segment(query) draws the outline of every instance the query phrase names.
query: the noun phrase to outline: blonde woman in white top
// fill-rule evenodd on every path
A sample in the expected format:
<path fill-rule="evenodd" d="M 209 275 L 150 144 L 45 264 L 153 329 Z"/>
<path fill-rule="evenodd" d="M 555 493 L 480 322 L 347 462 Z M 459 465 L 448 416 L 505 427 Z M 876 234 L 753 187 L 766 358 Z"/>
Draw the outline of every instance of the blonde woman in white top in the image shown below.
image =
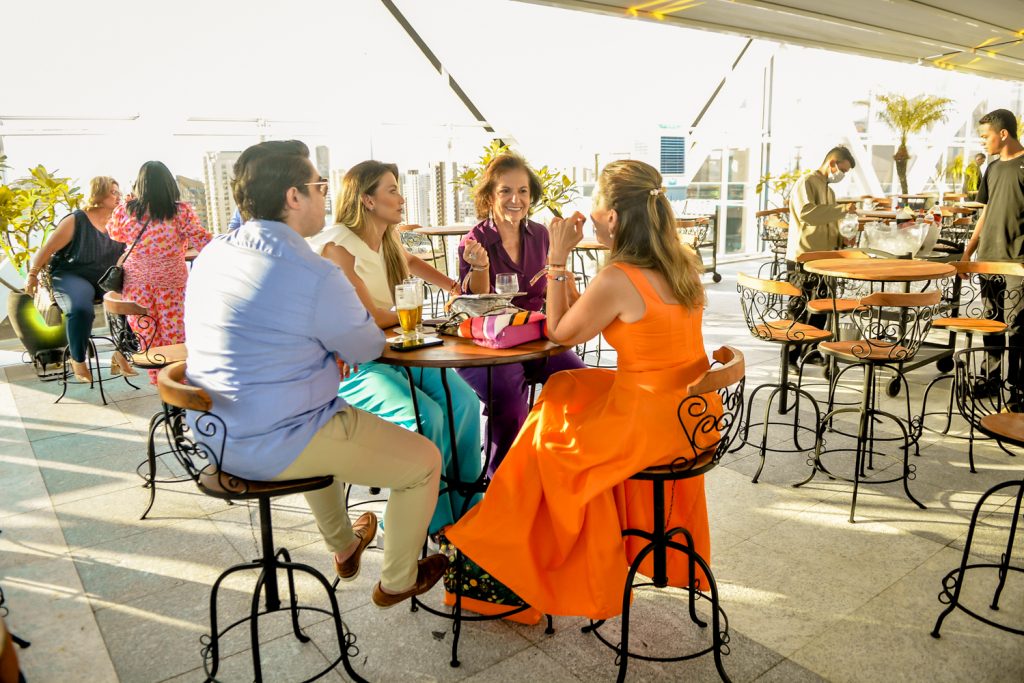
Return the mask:
<path fill-rule="evenodd" d="M 399 325 L 393 297 L 394 288 L 411 274 L 455 294 L 459 293 L 458 283 L 402 248 L 396 227 L 401 221 L 405 201 L 400 192 L 397 166 L 374 161 L 364 161 L 350 169 L 343 179 L 342 193 L 335 216 L 336 224 L 309 240 L 313 249 L 339 266 L 353 285 L 358 296 L 377 324 L 386 329 Z M 413 370 L 422 432 L 437 445 L 444 459 L 446 477 L 472 482 L 479 476 L 482 465 L 480 454 L 480 403 L 474 391 L 454 373 L 449 373 L 448 380 L 456 429 L 456 446 L 459 457 L 458 472 L 452 465 L 446 398 L 439 370 L 418 368 Z M 340 385 L 339 394 L 350 404 L 411 430 L 417 426 L 409 382 L 404 369 L 373 362 L 357 367 Z M 476 500 L 464 507 L 465 498 L 453 493 L 445 493 L 439 499 L 429 530 L 432 535 L 456 521 Z"/>

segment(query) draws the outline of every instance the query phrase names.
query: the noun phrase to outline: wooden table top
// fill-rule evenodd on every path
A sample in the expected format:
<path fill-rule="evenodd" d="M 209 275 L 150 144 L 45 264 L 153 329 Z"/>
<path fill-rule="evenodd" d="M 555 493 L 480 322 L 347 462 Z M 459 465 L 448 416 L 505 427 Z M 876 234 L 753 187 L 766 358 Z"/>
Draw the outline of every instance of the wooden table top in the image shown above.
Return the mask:
<path fill-rule="evenodd" d="M 190 262 L 194 261 L 197 256 L 199 255 L 199 251 L 193 248 L 185 250 L 184 255 L 186 262 Z"/>
<path fill-rule="evenodd" d="M 812 261 L 804 264 L 804 269 L 809 272 L 829 276 L 862 281 L 881 282 L 902 282 L 930 280 L 955 274 L 957 269 L 951 264 L 915 259 L 894 259 L 875 258 L 871 259 L 827 259 Z"/>
<path fill-rule="evenodd" d="M 857 213 L 859 217 L 895 219 L 898 212 L 895 210 L 858 210 Z"/>
<path fill-rule="evenodd" d="M 467 234 L 473 229 L 474 225 L 460 225 L 436 226 L 431 226 L 418 228 L 412 231 L 419 234 L 431 236 L 459 236 Z"/>
<path fill-rule="evenodd" d="M 1024 413 L 1007 412 L 984 416 L 980 423 L 982 428 L 996 438 L 1005 442 L 1018 446 L 1024 447 Z"/>
<path fill-rule="evenodd" d="M 445 344 L 412 351 L 400 352 L 393 350 L 387 345 L 382 356 L 376 360 L 381 363 L 401 367 L 457 368 L 496 366 L 523 362 L 545 358 L 563 352 L 566 348 L 545 339 L 537 340 L 506 349 L 494 349 L 475 344 L 472 340 L 444 335 L 440 335 Z"/>
<path fill-rule="evenodd" d="M 595 239 L 585 239 L 576 245 L 575 249 L 588 250 L 607 250 L 607 247 Z"/>

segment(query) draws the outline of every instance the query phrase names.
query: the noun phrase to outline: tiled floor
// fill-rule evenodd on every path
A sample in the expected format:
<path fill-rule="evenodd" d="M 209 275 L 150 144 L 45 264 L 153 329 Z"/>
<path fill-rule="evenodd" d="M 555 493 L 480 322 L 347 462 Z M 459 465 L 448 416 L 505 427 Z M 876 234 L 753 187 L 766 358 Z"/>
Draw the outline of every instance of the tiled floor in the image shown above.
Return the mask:
<path fill-rule="evenodd" d="M 781 450 L 771 455 L 757 485 L 750 482 L 760 458 L 750 446 L 731 454 L 706 478 L 713 540 L 712 564 L 732 631 L 725 666 L 734 681 L 1024 681 L 1024 640 L 954 613 L 946 620 L 940 640 L 928 635 L 942 607 L 938 600 L 942 577 L 959 563 L 971 510 L 981 493 L 995 483 L 1024 475 L 1024 464 L 985 442 L 976 445 L 977 475 L 967 471 L 965 441 L 925 433 L 910 490 L 929 508 L 920 511 L 896 484 L 861 487 L 856 524 L 848 523 L 851 486 L 820 475 L 802 489 L 791 486 L 807 475 L 806 455 L 792 451 L 785 428 L 771 427 L 768 442 Z M 10 628 L 34 644 L 20 653 L 28 681 L 203 681 L 199 638 L 207 630 L 209 586 L 224 567 L 256 556 L 256 510 L 204 497 L 188 484 L 160 485 L 152 517 L 139 521 L 148 497 L 133 469 L 143 457 L 146 425 L 159 403 L 148 384 L 136 391 L 117 379 L 109 385 L 110 406 L 85 386 L 73 386 L 61 404 L 52 404 L 60 387 L 38 382 L 30 368 L 11 364 L 0 375 L 0 584 L 7 594 Z M 421 611 L 378 610 L 368 601 L 381 556 L 372 550 L 360 578 L 337 591 L 346 622 L 359 639 L 355 668 L 369 680 L 586 681 L 615 679 L 614 655 L 581 630 L 581 619 L 555 618 L 556 633 L 505 622 L 469 623 L 463 627 L 459 668 L 450 668 L 451 623 Z M 285 616 L 261 623 L 264 680 L 299 680 L 338 656 L 331 624 L 318 617 L 303 620 L 312 643 L 296 642 Z M 753 272 L 755 264 L 726 267 L 724 282 L 711 286 L 705 321 L 705 345 L 736 344 L 746 353 L 749 388 L 778 374 L 777 350 L 749 337 L 735 295 L 735 271 Z M 631 642 L 654 654 L 706 643 L 707 636 L 689 622 L 682 593 L 637 591 Z M 331 564 L 301 496 L 275 503 L 275 538 L 297 558 L 330 574 Z M 630 680 L 719 680 L 711 658 L 682 663 L 630 663 Z M 999 557 L 1013 511 L 1004 495 L 985 510 L 974 547 L 979 557 Z M 219 681 L 252 680 L 248 633 L 240 629 L 225 640 Z M 246 611 L 254 576 L 238 576 L 226 582 L 220 605 L 225 620 Z M 1010 576 L 997 617 L 1024 628 L 1024 576 Z M 966 601 L 986 613 L 995 578 L 981 576 L 965 585 Z M 919 411 L 921 387 L 935 372 L 932 366 L 912 372 L 914 410 Z M 322 601 L 311 583 L 299 581 L 299 594 Z M 849 458 L 833 456 L 838 471 L 849 471 Z M 887 457 L 877 467 L 900 467 Z M 614 637 L 615 619 L 604 628 Z M 437 589 L 428 598 L 440 603 Z"/>

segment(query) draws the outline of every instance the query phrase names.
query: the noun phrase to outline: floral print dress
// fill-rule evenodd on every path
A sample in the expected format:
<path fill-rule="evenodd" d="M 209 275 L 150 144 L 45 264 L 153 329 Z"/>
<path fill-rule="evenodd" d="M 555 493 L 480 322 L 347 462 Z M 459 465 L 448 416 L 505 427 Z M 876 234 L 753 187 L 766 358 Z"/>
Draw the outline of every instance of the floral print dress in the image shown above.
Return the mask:
<path fill-rule="evenodd" d="M 189 247 L 201 250 L 213 237 L 200 223 L 196 214 L 189 204 L 179 201 L 176 216 L 166 221 L 151 221 L 142 237 L 124 263 L 125 278 L 122 296 L 146 308 L 156 323 L 155 327 L 137 316 L 128 316 L 130 326 L 143 341 L 146 347 L 184 343 L 183 307 L 187 272 L 185 253 Z M 139 234 L 148 219 L 148 215 L 140 221 L 122 204 L 115 209 L 107 226 L 109 237 L 130 246 Z M 156 371 L 149 371 L 151 382 L 156 383 Z"/>

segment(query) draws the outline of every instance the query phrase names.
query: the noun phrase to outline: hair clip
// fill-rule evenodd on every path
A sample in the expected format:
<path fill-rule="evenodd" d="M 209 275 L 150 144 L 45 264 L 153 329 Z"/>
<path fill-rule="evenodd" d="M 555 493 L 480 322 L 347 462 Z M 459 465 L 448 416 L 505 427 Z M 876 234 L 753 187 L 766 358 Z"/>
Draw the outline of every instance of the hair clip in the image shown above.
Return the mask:
<path fill-rule="evenodd" d="M 655 196 L 664 192 L 664 188 L 655 188 L 650 190 L 649 193 L 651 196 Z"/>

